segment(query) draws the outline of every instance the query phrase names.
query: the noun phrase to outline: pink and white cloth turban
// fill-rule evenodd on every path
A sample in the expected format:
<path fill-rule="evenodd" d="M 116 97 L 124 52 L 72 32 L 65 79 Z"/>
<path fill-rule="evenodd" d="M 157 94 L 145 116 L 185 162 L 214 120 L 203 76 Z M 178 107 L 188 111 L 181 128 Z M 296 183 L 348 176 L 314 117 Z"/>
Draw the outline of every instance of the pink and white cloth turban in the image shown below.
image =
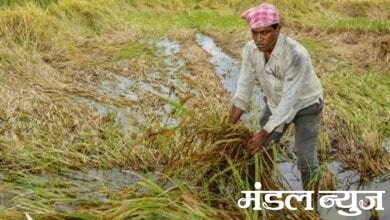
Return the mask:
<path fill-rule="evenodd" d="M 279 23 L 280 20 L 279 15 L 278 9 L 273 5 L 268 3 L 264 3 L 257 6 L 247 10 L 241 14 L 241 18 L 246 20 L 248 23 L 251 29 L 258 28 L 266 27 L 275 24 Z"/>

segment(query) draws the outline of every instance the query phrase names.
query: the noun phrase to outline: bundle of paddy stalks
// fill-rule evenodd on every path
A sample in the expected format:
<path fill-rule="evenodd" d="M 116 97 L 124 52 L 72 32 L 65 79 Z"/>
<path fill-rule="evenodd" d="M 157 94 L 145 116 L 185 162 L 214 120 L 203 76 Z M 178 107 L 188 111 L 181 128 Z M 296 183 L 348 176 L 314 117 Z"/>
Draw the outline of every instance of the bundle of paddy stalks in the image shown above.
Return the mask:
<path fill-rule="evenodd" d="M 202 184 L 206 183 L 211 184 L 223 181 L 227 185 L 232 184 L 237 186 L 237 182 L 245 182 L 246 187 L 253 187 L 253 182 L 260 181 L 268 188 L 280 188 L 276 182 L 271 180 L 269 174 L 274 166 L 274 162 L 272 158 L 274 148 L 270 148 L 259 152 L 253 155 L 246 151 L 245 147 L 252 134 L 250 130 L 240 123 L 234 125 L 230 123 L 227 116 L 221 117 L 216 113 L 214 114 L 204 115 L 196 120 L 192 119 L 190 123 L 183 123 L 180 128 L 180 136 L 182 140 L 179 147 L 170 155 L 168 166 L 168 170 L 185 170 L 186 175 L 190 180 L 196 184 Z"/>
<path fill-rule="evenodd" d="M 224 210 L 231 213 L 232 216 L 239 215 L 242 219 L 241 210 L 237 210 L 236 202 L 231 202 L 242 197 L 241 190 L 247 190 L 254 189 L 254 182 L 260 182 L 262 186 L 261 190 L 282 190 L 285 186 L 283 177 L 273 170 L 276 166 L 274 156 L 277 156 L 274 146 L 260 151 L 253 155 L 248 152 L 245 147 L 252 133 L 247 127 L 240 123 L 234 125 L 230 123 L 228 117 L 221 116 L 217 113 L 206 113 L 197 118 L 194 116 L 180 124 L 177 135 L 180 137 L 181 142 L 177 143 L 175 151 L 169 157 L 167 166 L 164 172 L 167 175 L 185 182 L 192 189 L 191 192 L 197 195 L 200 200 L 219 210 Z M 311 219 L 315 219 L 315 213 L 310 213 L 305 211 L 300 207 L 301 212 L 293 212 L 285 211 L 271 214 L 267 212 L 258 213 L 250 211 L 244 215 L 252 219 L 256 219 L 260 216 L 274 218 L 278 219 L 285 215 L 289 216 L 293 219 L 302 219 L 302 215 Z"/>
<path fill-rule="evenodd" d="M 178 153 L 171 156 L 179 156 L 179 158 L 172 158 L 172 167 L 179 167 L 191 164 L 210 162 L 214 164 L 218 164 L 226 157 L 228 157 L 235 161 L 242 160 L 249 155 L 245 153 L 245 145 L 251 134 L 247 128 L 240 124 L 236 125 L 232 125 L 229 121 L 227 117 L 221 118 L 217 115 L 211 116 L 209 115 L 197 120 L 192 120 L 192 123 L 182 126 L 180 130 L 182 141 L 177 150 Z"/>

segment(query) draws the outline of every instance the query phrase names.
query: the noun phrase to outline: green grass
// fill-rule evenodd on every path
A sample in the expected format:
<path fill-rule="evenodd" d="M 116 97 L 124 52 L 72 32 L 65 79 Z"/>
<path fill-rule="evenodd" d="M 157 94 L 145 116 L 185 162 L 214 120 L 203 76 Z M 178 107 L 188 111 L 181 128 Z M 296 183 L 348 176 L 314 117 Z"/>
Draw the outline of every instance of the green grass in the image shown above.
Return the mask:
<path fill-rule="evenodd" d="M 195 10 L 192 12 L 188 13 L 188 15 L 182 15 L 177 18 L 176 17 L 176 21 L 182 23 L 184 27 L 189 28 L 193 28 L 199 30 L 206 30 L 219 29 L 225 31 L 233 30 L 238 27 L 246 27 L 246 23 L 240 19 L 238 15 L 224 15 L 218 12 L 209 11 L 201 10 Z"/>
<path fill-rule="evenodd" d="M 58 2 L 58 0 L 2 0 L 0 3 L 0 7 L 9 7 L 22 6 L 26 4 L 33 3 L 45 9 L 46 8 L 52 4 L 54 4 Z"/>
<path fill-rule="evenodd" d="M 313 39 L 303 39 L 299 41 L 309 52 L 312 57 L 313 58 L 317 58 L 318 60 L 321 56 L 322 58 L 324 53 L 327 49 L 331 48 L 331 45 L 322 41 Z"/>
<path fill-rule="evenodd" d="M 14 59 L 11 55 L 5 54 L 0 54 L 0 62 L 4 62 L 10 64 L 14 62 L 15 62 L 15 57 Z"/>
<path fill-rule="evenodd" d="M 347 119 L 357 120 L 350 124 L 355 124 L 358 128 L 360 123 L 368 125 L 370 124 L 379 131 L 381 136 L 390 136 L 390 129 L 386 119 L 386 118 L 390 113 L 390 109 L 388 105 L 389 101 L 390 101 L 386 94 L 390 93 L 390 79 L 384 74 L 378 74 L 369 70 L 363 73 L 359 73 L 353 68 L 340 65 L 337 69 L 325 77 L 326 83 L 331 82 L 332 85 L 326 84 L 327 88 L 333 88 L 326 91 L 332 100 L 337 100 L 337 104 L 332 102 L 332 107 L 334 103 L 347 114 Z M 333 81 L 334 77 L 339 79 L 337 81 Z M 352 132 L 359 134 L 361 132 Z"/>
<path fill-rule="evenodd" d="M 121 59 L 131 59 L 135 57 L 144 56 L 156 56 L 157 50 L 157 48 L 149 42 L 131 42 L 121 48 L 118 54 L 118 58 Z"/>
<path fill-rule="evenodd" d="M 183 29 L 204 30 L 217 29 L 225 31 L 233 30 L 238 27 L 246 27 L 246 23 L 236 15 L 224 15 L 220 13 L 208 10 L 190 10 L 181 13 L 166 11 L 148 12 L 150 11 L 142 12 L 132 12 L 127 16 L 127 20 L 129 23 L 133 23 L 140 26 L 138 27 L 146 33 L 154 32 L 159 35 L 169 32 L 178 31 Z"/>
<path fill-rule="evenodd" d="M 385 20 L 375 20 L 367 18 L 360 17 L 356 18 L 341 18 L 339 19 L 326 21 L 322 26 L 325 27 L 331 27 L 336 29 L 347 30 L 351 30 L 349 31 L 356 30 L 368 31 L 377 32 L 389 32 L 390 30 L 390 22 Z"/>
<path fill-rule="evenodd" d="M 389 99 L 386 95 L 390 92 L 390 81 L 386 74 L 381 74 L 375 73 L 369 70 L 362 73 L 349 66 L 339 65 L 337 69 L 329 73 L 322 78 L 324 82 L 326 106 L 327 111 L 331 113 L 329 118 L 325 122 L 329 130 L 334 136 L 330 138 L 337 140 L 337 146 L 332 147 L 338 149 L 339 153 L 338 159 L 343 162 L 349 168 L 358 170 L 363 178 L 370 178 L 374 176 L 382 175 L 389 171 L 389 154 L 385 153 L 381 146 L 384 138 L 390 136 L 390 126 L 388 118 L 390 114 Z M 353 161 L 364 161 L 365 165 L 364 167 Z M 356 151 L 356 154 L 348 154 L 351 150 Z"/>

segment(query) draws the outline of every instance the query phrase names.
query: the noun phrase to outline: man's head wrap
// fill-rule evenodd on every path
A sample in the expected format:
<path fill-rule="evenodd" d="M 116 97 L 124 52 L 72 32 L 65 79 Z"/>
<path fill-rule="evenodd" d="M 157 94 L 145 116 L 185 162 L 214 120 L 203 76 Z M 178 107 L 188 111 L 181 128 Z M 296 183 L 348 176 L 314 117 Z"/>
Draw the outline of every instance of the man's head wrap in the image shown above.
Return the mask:
<path fill-rule="evenodd" d="M 241 14 L 241 18 L 246 20 L 251 29 L 258 28 L 260 28 L 270 26 L 274 24 L 278 24 L 280 21 L 278 9 L 273 5 L 268 3 L 264 3 L 257 6 L 247 10 Z"/>

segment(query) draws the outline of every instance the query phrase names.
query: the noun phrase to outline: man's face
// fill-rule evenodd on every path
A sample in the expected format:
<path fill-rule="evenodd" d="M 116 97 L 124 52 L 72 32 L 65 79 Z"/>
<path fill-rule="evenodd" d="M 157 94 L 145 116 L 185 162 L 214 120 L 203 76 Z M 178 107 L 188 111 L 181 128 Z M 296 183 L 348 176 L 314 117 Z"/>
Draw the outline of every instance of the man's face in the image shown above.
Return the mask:
<path fill-rule="evenodd" d="M 252 38 L 254 41 L 258 49 L 263 52 L 271 52 L 273 49 L 276 43 L 279 33 L 280 27 L 279 25 L 276 29 L 270 26 L 266 27 L 258 28 L 251 29 L 252 33 Z"/>

